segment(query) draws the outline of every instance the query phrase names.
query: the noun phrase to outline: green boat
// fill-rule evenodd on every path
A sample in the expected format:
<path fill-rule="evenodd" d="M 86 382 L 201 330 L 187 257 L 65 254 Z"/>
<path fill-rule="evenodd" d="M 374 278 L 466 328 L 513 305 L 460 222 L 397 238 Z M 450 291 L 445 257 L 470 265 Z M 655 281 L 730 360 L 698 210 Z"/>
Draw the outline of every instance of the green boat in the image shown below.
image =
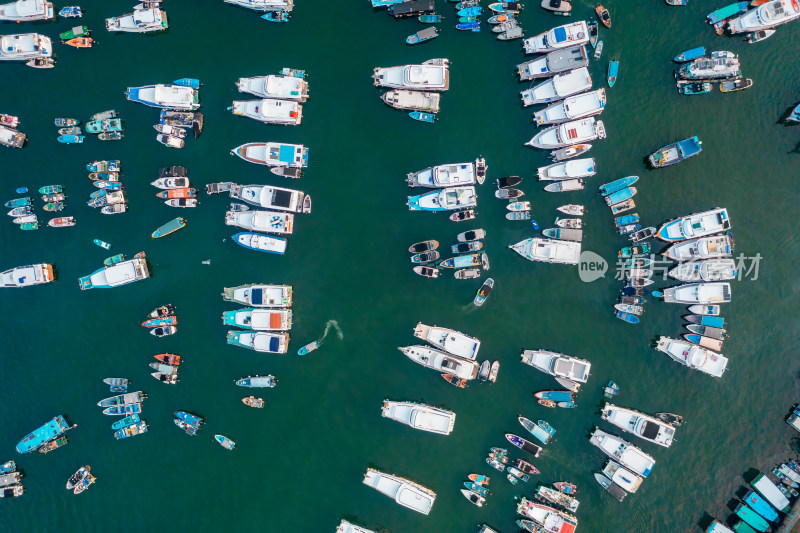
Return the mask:
<path fill-rule="evenodd" d="M 39 193 L 43 195 L 48 194 L 60 193 L 63 192 L 63 185 L 50 185 L 48 186 L 44 186 L 39 189 Z"/>
<path fill-rule="evenodd" d="M 75 26 L 69 30 L 64 32 L 59 35 L 61 39 L 65 41 L 78 37 L 83 37 L 91 35 L 88 26 Z"/>
<path fill-rule="evenodd" d="M 111 266 L 117 263 L 121 262 L 125 260 L 125 258 L 124 254 L 118 254 L 113 256 L 112 256 L 104 260 L 104 265 L 107 266 Z"/>
<path fill-rule="evenodd" d="M 733 526 L 733 530 L 737 533 L 756 533 L 754 529 L 753 529 L 743 521 L 739 521 Z"/>
<path fill-rule="evenodd" d="M 743 503 L 739 503 L 734 511 L 736 515 L 748 524 L 752 528 L 760 532 L 766 532 L 770 530 L 769 523 L 762 517 Z"/>
<path fill-rule="evenodd" d="M 97 133 L 115 131 L 122 131 L 122 126 L 121 119 L 117 118 L 108 119 L 92 121 L 86 124 L 85 128 L 88 133 Z"/>
<path fill-rule="evenodd" d="M 107 250 L 111 249 L 111 245 L 108 243 L 99 239 L 94 239 L 93 242 L 98 246 Z"/>
<path fill-rule="evenodd" d="M 38 222 L 33 222 L 31 223 L 27 223 L 19 225 L 20 229 L 23 230 L 37 230 L 38 228 Z"/>
<path fill-rule="evenodd" d="M 175 232 L 185 227 L 186 223 L 185 219 L 181 217 L 177 217 L 161 226 L 154 231 L 151 236 L 153 238 L 160 238 Z"/>

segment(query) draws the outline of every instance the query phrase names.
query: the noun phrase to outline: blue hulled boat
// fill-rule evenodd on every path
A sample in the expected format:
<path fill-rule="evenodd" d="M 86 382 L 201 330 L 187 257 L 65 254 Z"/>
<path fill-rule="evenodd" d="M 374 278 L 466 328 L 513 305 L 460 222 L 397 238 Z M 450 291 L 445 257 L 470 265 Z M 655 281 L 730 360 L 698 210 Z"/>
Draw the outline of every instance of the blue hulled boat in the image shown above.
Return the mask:
<path fill-rule="evenodd" d="M 114 436 L 117 440 L 127 438 L 134 436 L 147 432 L 148 427 L 144 420 L 135 424 L 129 425 L 125 427 L 114 432 Z"/>
<path fill-rule="evenodd" d="M 199 88 L 201 84 L 198 79 L 190 78 L 181 78 L 173 82 L 174 84 L 195 89 Z"/>
<path fill-rule="evenodd" d="M 135 414 L 141 414 L 141 403 L 133 403 L 135 404 L 116 405 L 118 406 L 109 407 L 103 410 L 103 414 L 111 416 L 125 416 Z"/>
<path fill-rule="evenodd" d="M 739 503 L 735 509 L 735 514 L 755 530 L 763 533 L 769 531 L 770 527 L 768 522 L 762 517 L 743 503 Z"/>
<path fill-rule="evenodd" d="M 467 22 L 465 23 L 460 23 L 456 25 L 456 29 L 461 30 L 470 30 L 474 32 L 480 32 L 480 22 Z"/>
<path fill-rule="evenodd" d="M 78 18 L 82 16 L 82 9 L 78 6 L 65 6 L 58 13 L 60 17 L 65 18 Z"/>
<path fill-rule="evenodd" d="M 677 55 L 673 60 L 675 62 L 687 62 L 696 59 L 705 55 L 706 51 L 707 50 L 702 46 L 683 52 Z"/>
<path fill-rule="evenodd" d="M 285 11 L 281 10 L 279 11 L 274 11 L 268 12 L 261 16 L 262 19 L 272 22 L 289 22 L 289 13 Z"/>
<path fill-rule="evenodd" d="M 431 123 L 434 123 L 435 119 L 436 119 L 435 114 L 426 112 L 414 111 L 409 112 L 409 116 L 413 119 L 420 121 Z"/>
<path fill-rule="evenodd" d="M 61 143 L 68 144 L 78 144 L 84 142 L 84 135 L 60 135 L 57 140 Z"/>
<path fill-rule="evenodd" d="M 797 105 L 792 111 L 787 118 L 787 121 L 796 122 L 800 122 L 800 104 L 797 104 Z"/>
<path fill-rule="evenodd" d="M 640 321 L 639 317 L 633 314 L 621 311 L 615 311 L 615 317 L 621 320 L 631 324 L 638 324 Z"/>
<path fill-rule="evenodd" d="M 279 237 L 273 237 L 254 232 L 240 232 L 232 236 L 234 242 L 245 248 L 275 254 L 284 254 L 288 243 L 287 239 Z"/>
<path fill-rule="evenodd" d="M 682 94 L 687 95 L 696 95 L 703 94 L 711 92 L 713 87 L 711 83 L 707 82 L 696 82 L 679 86 L 679 90 Z"/>
<path fill-rule="evenodd" d="M 777 522 L 779 516 L 776 510 L 759 495 L 752 491 L 748 491 L 743 500 L 749 507 L 755 511 L 765 519 L 773 522 Z"/>
<path fill-rule="evenodd" d="M 551 400 L 555 402 L 568 402 L 573 401 L 573 392 L 569 391 L 540 391 L 533 394 L 539 399 Z"/>
<path fill-rule="evenodd" d="M 16 449 L 18 453 L 28 453 L 34 451 L 49 441 L 56 438 L 71 428 L 67 423 L 62 415 L 58 415 L 48 422 L 27 435 L 17 444 Z"/>
<path fill-rule="evenodd" d="M 138 414 L 133 414 L 115 422 L 111 425 L 113 430 L 118 430 L 123 428 L 140 422 L 140 418 Z"/>
<path fill-rule="evenodd" d="M 607 79 L 609 87 L 613 87 L 616 81 L 618 76 L 619 66 L 619 61 L 613 60 L 609 62 L 608 71 L 608 75 Z"/>
<path fill-rule="evenodd" d="M 606 196 L 615 192 L 623 189 L 630 186 L 638 181 L 638 176 L 628 176 L 600 186 L 599 189 L 600 194 Z"/>
<path fill-rule="evenodd" d="M 472 7 L 461 9 L 457 13 L 459 17 L 476 17 L 480 16 L 482 12 L 482 8 L 478 6 L 479 7 Z"/>
<path fill-rule="evenodd" d="M 228 438 L 222 435 L 218 434 L 214 436 L 215 439 L 220 445 L 229 450 L 233 450 L 235 447 L 235 442 Z"/>

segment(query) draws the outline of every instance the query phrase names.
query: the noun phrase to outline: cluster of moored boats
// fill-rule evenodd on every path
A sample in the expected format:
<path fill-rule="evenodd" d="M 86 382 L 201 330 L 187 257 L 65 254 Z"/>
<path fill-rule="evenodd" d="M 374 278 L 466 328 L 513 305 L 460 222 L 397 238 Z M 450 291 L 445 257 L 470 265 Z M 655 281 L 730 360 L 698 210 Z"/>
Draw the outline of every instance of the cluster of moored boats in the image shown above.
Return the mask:
<path fill-rule="evenodd" d="M 34 208 L 31 197 L 20 197 L 8 201 L 3 205 L 12 209 L 6 213 L 12 218 L 12 222 L 22 230 L 35 230 L 39 228 L 38 216 L 34 212 Z M 38 188 L 43 202 L 43 210 L 47 212 L 56 212 L 64 210 L 66 197 L 62 185 L 49 185 Z M 74 217 L 57 217 L 48 221 L 48 227 L 67 227 L 75 225 Z M 25 187 L 16 188 L 16 194 L 26 194 L 29 190 Z"/>
<path fill-rule="evenodd" d="M 22 472 L 17 472 L 15 461 L 12 460 L 0 465 L 0 497 L 5 498 L 13 498 L 21 496 L 24 492 L 24 488 L 21 481 L 22 477 Z"/>
<path fill-rule="evenodd" d="M 110 215 L 119 214 L 127 212 L 127 198 L 123 189 L 123 184 L 120 179 L 121 171 L 121 162 L 117 160 L 100 160 L 87 164 L 85 169 L 89 171 L 88 176 L 92 183 L 98 190 L 90 193 L 87 205 L 100 210 L 101 214 Z"/>
<path fill-rule="evenodd" d="M 375 87 L 383 87 L 391 89 L 380 96 L 384 103 L 392 107 L 407 111 L 411 119 L 432 123 L 440 109 L 441 93 L 449 89 L 449 60 L 445 58 L 435 58 L 416 64 L 388 67 L 375 67 L 372 77 Z"/>
<path fill-rule="evenodd" d="M 181 208 L 195 208 L 198 203 L 196 189 L 192 187 L 186 168 L 181 166 L 169 166 L 160 169 L 158 178 L 150 184 L 160 190 L 155 196 L 161 200 L 166 206 Z M 185 227 L 185 221 L 180 217 L 177 222 L 169 223 L 157 229 L 153 234 L 153 238 L 161 237 Z"/>
<path fill-rule="evenodd" d="M 726 51 L 713 51 L 708 54 L 703 46 L 683 52 L 674 58 L 674 62 L 683 63 L 675 72 L 676 84 L 680 93 L 687 95 L 695 95 L 708 93 L 712 91 L 715 83 L 719 83 L 720 92 L 733 92 L 747 89 L 753 85 L 753 79 L 742 78 L 738 56 L 732 52 Z"/>
<path fill-rule="evenodd" d="M 142 408 L 142 403 L 147 397 L 146 393 L 140 391 L 128 392 L 129 379 L 125 378 L 111 378 L 103 379 L 104 384 L 109 385 L 111 392 L 120 393 L 102 400 L 96 405 L 103 408 L 103 414 L 111 416 L 123 416 L 111 425 L 115 439 L 119 440 L 146 433 L 149 425 L 141 418 Z"/>
<path fill-rule="evenodd" d="M 223 324 L 241 329 L 227 331 L 227 343 L 259 352 L 281 354 L 287 353 L 289 342 L 289 331 L 292 325 L 292 286 L 288 285 L 248 284 L 230 288 L 225 287 L 222 294 L 223 300 L 247 306 L 233 311 L 226 311 L 222 316 Z"/>
<path fill-rule="evenodd" d="M 157 308 L 147 315 L 147 318 L 141 325 L 148 330 L 150 334 L 156 337 L 163 337 L 175 334 L 177 330 L 178 319 L 175 313 L 176 309 L 171 303 Z M 177 381 L 177 366 L 175 372 L 174 381 Z M 176 356 L 178 363 L 181 356 Z M 154 374 L 154 377 L 158 378 L 160 377 Z M 161 360 L 157 355 L 157 359 Z"/>
<path fill-rule="evenodd" d="M 193 78 L 181 78 L 170 84 L 159 84 L 137 87 L 127 87 L 125 94 L 128 100 L 160 109 L 159 122 L 153 126 L 157 130 L 156 140 L 167 147 L 176 148 L 184 148 L 187 129 L 192 129 L 195 137 L 199 136 L 203 126 L 203 118 L 201 113 L 197 112 L 201 105 L 199 92 L 200 82 Z"/>
<path fill-rule="evenodd" d="M 240 92 L 246 93 L 259 97 L 255 100 L 235 100 L 228 109 L 233 115 L 246 117 L 266 124 L 287 125 L 301 125 L 303 113 L 303 104 L 309 97 L 309 86 L 305 78 L 305 72 L 297 69 L 283 68 L 279 75 L 270 75 L 245 78 L 239 78 L 236 85 Z"/>

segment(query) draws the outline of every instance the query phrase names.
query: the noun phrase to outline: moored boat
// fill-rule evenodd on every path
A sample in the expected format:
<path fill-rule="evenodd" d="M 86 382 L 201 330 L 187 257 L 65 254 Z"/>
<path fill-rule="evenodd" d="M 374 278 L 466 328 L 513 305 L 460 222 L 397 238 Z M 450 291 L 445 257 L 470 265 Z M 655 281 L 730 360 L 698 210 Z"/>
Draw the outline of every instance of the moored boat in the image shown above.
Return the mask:
<path fill-rule="evenodd" d="M 247 284 L 231 288 L 225 288 L 222 294 L 223 300 L 230 301 L 244 305 L 254 307 L 290 307 L 292 304 L 292 285 Z"/>
<path fill-rule="evenodd" d="M 232 345 L 247 348 L 259 352 L 283 354 L 287 352 L 289 341 L 289 333 L 272 333 L 259 331 L 255 332 L 245 331 L 234 331 L 230 330 L 227 335 L 227 343 Z"/>
<path fill-rule="evenodd" d="M 268 375 L 266 376 L 251 376 L 237 380 L 234 383 L 239 386 L 253 388 L 274 388 L 278 382 L 273 375 Z"/>
<path fill-rule="evenodd" d="M 606 402 L 602 410 L 601 416 L 603 420 L 607 421 L 624 431 L 635 435 L 643 439 L 665 447 L 671 446 L 675 431 L 675 427 L 669 424 L 648 415 L 629 409 L 616 406 Z"/>
<path fill-rule="evenodd" d="M 224 325 L 230 325 L 244 329 L 262 331 L 285 331 L 291 329 L 292 323 L 292 314 L 291 310 L 285 309 L 267 309 L 244 308 L 236 310 L 224 312 L 222 316 Z"/>
<path fill-rule="evenodd" d="M 255 408 L 264 408 L 264 400 L 260 398 L 257 398 L 253 396 L 242 398 L 242 402 L 246 405 Z"/>
<path fill-rule="evenodd" d="M 424 346 L 416 345 L 415 346 L 399 347 L 398 349 L 406 355 L 407 357 L 421 365 L 435 370 L 441 372 L 453 374 L 459 378 L 471 380 L 476 378 L 479 370 L 479 364 L 472 360 L 466 359 Z"/>
<path fill-rule="evenodd" d="M 411 402 L 401 402 L 385 400 L 382 407 L 381 416 L 392 419 L 415 429 L 445 435 L 449 435 L 453 429 L 456 415 L 452 412 L 422 404 Z"/>
<path fill-rule="evenodd" d="M 400 505 L 423 514 L 427 515 L 431 510 L 436 498 L 436 493 L 427 488 L 404 478 L 383 472 L 371 468 L 366 471 L 363 483 L 371 487 L 395 500 Z"/>
<path fill-rule="evenodd" d="M 186 223 L 185 219 L 181 217 L 178 217 L 162 225 L 153 232 L 151 236 L 153 238 L 160 238 L 175 232 L 185 227 Z"/>
<path fill-rule="evenodd" d="M 228 450 L 234 450 L 236 443 L 227 437 L 219 434 L 214 436 L 214 438 L 220 445 Z"/>

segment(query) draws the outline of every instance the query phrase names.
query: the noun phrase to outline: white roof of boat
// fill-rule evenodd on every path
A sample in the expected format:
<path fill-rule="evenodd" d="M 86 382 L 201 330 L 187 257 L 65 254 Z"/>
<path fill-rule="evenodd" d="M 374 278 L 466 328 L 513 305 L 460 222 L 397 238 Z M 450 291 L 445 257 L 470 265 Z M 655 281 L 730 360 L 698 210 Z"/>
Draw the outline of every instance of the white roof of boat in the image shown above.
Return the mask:
<path fill-rule="evenodd" d="M 628 492 L 633 493 L 637 491 L 643 480 L 640 476 L 628 470 L 614 461 L 609 460 L 602 472 L 615 483 Z"/>
<path fill-rule="evenodd" d="M 38 13 L 45 14 L 46 12 L 45 0 L 17 0 L 16 2 L 0 5 L 0 12 L 6 17 L 11 18 L 17 15 L 21 17 L 27 17 Z"/>
<path fill-rule="evenodd" d="M 637 447 L 621 438 L 596 428 L 591 440 L 608 455 L 613 457 L 620 463 L 627 468 L 640 475 L 646 477 L 650 472 L 655 464 L 655 460 L 650 456 Z"/>
<path fill-rule="evenodd" d="M 154 88 L 154 97 L 155 101 L 161 104 L 184 104 L 193 102 L 195 90 L 190 87 L 181 86 L 169 84 L 157 84 Z"/>
<path fill-rule="evenodd" d="M 480 346 L 480 341 L 464 334 L 451 329 L 445 328 L 431 327 L 428 331 L 426 339 L 433 344 L 439 346 L 449 353 L 463 358 L 472 360 L 476 359 Z"/>
<path fill-rule="evenodd" d="M 273 314 L 279 315 L 278 321 L 281 321 L 280 311 L 276 311 L 261 309 L 251 310 L 251 326 L 255 329 L 267 329 L 271 327 L 271 318 Z"/>
<path fill-rule="evenodd" d="M 442 86 L 445 82 L 447 67 L 436 65 L 408 65 L 403 68 L 405 80 L 410 84 L 419 85 Z"/>
<path fill-rule="evenodd" d="M 292 96 L 299 96 L 305 82 L 302 78 L 273 75 L 266 76 L 264 87 L 266 93 L 275 95 Z"/>
<path fill-rule="evenodd" d="M 780 511 L 787 513 L 790 507 L 790 502 L 786 497 L 769 478 L 762 474 L 761 473 L 751 485 L 755 489 L 774 507 Z"/>

